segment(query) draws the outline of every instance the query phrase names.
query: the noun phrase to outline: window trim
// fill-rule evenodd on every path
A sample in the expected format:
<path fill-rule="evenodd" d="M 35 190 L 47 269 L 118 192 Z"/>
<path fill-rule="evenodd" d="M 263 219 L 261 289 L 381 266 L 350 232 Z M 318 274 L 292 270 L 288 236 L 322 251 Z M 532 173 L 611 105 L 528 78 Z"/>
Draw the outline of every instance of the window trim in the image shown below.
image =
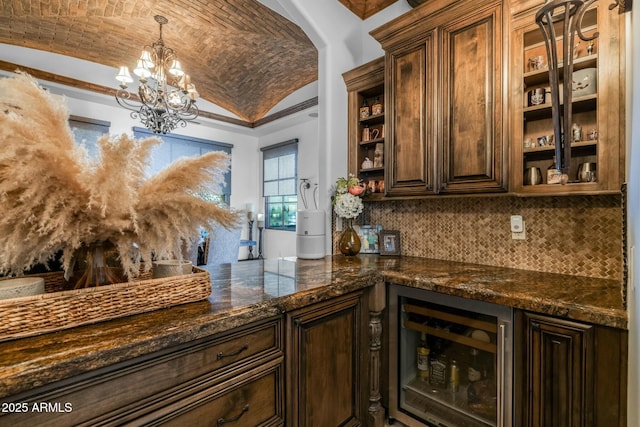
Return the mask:
<path fill-rule="evenodd" d="M 270 223 L 270 211 L 268 206 L 272 204 L 278 204 L 282 206 L 289 203 L 284 203 L 284 197 L 291 197 L 295 196 L 296 200 L 296 213 L 298 205 L 298 189 L 297 185 L 298 181 L 298 162 L 299 156 L 298 145 L 299 139 L 295 138 L 290 140 L 259 148 L 262 153 L 262 195 L 265 200 L 265 229 L 285 231 L 296 231 L 297 224 L 293 227 L 284 225 L 282 226 L 272 226 Z M 269 196 L 265 195 L 265 160 L 281 157 L 295 152 L 295 172 L 293 177 L 294 181 L 294 194 L 279 194 Z M 283 199 L 282 203 L 269 203 L 269 197 L 279 198 Z"/>

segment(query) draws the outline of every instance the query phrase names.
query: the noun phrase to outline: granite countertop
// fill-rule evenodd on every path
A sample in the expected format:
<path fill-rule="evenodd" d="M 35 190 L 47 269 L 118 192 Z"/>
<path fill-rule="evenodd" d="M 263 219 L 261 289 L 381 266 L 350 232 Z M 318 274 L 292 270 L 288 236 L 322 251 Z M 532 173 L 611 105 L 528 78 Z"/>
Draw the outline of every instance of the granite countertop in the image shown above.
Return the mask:
<path fill-rule="evenodd" d="M 210 268 L 212 293 L 208 300 L 38 336 L 0 343 L 0 397 L 11 396 L 31 389 L 136 357 L 225 331 L 259 320 L 269 318 L 301 307 L 373 285 L 382 281 L 459 296 L 616 328 L 627 329 L 627 313 L 623 308 L 620 282 L 615 281 L 411 257 L 382 257 L 375 255 L 362 255 L 352 258 L 336 256 L 315 260 L 278 259 L 246 262 Z"/>

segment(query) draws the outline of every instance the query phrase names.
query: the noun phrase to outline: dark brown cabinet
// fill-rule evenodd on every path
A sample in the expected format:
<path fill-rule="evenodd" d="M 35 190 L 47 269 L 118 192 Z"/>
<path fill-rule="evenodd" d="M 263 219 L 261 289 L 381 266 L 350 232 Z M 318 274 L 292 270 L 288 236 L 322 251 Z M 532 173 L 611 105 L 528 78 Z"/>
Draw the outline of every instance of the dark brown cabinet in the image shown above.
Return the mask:
<path fill-rule="evenodd" d="M 262 321 L 221 334 L 127 361 L 2 400 L 5 402 L 24 402 L 29 410 L 23 413 L 0 414 L 0 425 L 25 426 L 44 425 L 61 426 L 136 425 L 178 425 L 219 426 L 237 417 L 241 425 L 272 426 L 284 425 L 284 341 L 282 317 Z M 53 405 L 42 411 L 33 411 L 33 405 Z"/>
<path fill-rule="evenodd" d="M 486 3 L 474 2 L 474 10 L 463 15 L 462 19 L 444 18 L 448 23 L 441 28 L 442 40 L 442 111 L 444 116 L 442 123 L 442 179 L 439 191 L 448 193 L 467 192 L 501 191 L 506 189 L 506 176 L 504 172 L 503 138 L 502 81 L 502 3 Z"/>
<path fill-rule="evenodd" d="M 625 412 L 626 392 L 626 354 L 627 336 L 625 331 L 575 322 L 519 311 L 516 316 L 515 381 L 516 399 L 514 403 L 516 425 L 530 427 L 616 426 L 626 426 Z"/>
<path fill-rule="evenodd" d="M 209 337 L 136 358 L 3 399 L 1 403 L 20 402 L 21 406 L 12 413 L 0 413 L 0 425 L 25 426 L 41 425 L 64 426 L 128 425 L 269 426 L 339 426 L 382 425 L 383 410 L 380 406 L 379 382 L 369 379 L 379 376 L 378 347 L 369 348 L 369 329 L 380 322 L 380 309 L 376 309 L 373 321 L 368 306 L 369 291 L 362 290 L 308 305 L 277 317 L 252 323 Z M 43 412 L 33 411 L 34 405 L 49 405 Z M 381 330 L 371 336 L 379 340 Z"/>
<path fill-rule="evenodd" d="M 387 114 L 387 143 L 386 192 L 387 196 L 408 196 L 451 193 L 497 192 L 506 190 L 503 99 L 503 7 L 500 1 L 466 1 L 453 2 L 436 1 L 425 4 L 371 32 L 385 50 Z"/>
<path fill-rule="evenodd" d="M 384 85 L 384 58 L 379 58 L 347 72 L 342 75 L 347 88 L 348 98 L 348 172 L 361 179 L 368 187 L 371 193 L 368 197 L 372 199 L 380 199 L 384 193 L 384 186 L 385 166 L 387 162 L 385 158 L 385 118 Z M 365 162 L 368 158 L 370 163 Z"/>
<path fill-rule="evenodd" d="M 335 426 L 357 426 L 365 424 L 367 395 L 364 380 L 365 376 L 363 353 L 366 343 L 364 333 L 367 329 L 363 323 L 365 316 L 363 312 L 362 293 L 358 292 L 306 307 L 287 314 L 287 325 L 289 340 L 287 344 L 287 425 L 294 427 Z"/>
<path fill-rule="evenodd" d="M 390 138 L 388 166 L 386 176 L 387 187 L 386 195 L 408 195 L 433 193 L 434 189 L 432 168 L 433 164 L 433 147 L 435 136 L 429 123 L 434 111 L 432 106 L 427 105 L 428 99 L 433 93 L 433 34 L 429 33 L 423 40 L 397 51 L 390 51 L 387 55 L 389 90 L 390 103 L 388 109 Z"/>

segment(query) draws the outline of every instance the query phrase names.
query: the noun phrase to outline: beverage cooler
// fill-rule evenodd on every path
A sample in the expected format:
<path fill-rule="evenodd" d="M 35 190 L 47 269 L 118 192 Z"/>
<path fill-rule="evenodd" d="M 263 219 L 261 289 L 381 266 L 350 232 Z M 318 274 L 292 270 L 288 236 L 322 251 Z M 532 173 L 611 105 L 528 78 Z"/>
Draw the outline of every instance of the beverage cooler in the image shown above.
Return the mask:
<path fill-rule="evenodd" d="M 469 427 L 512 426 L 512 371 L 513 357 L 512 336 L 513 314 L 511 308 L 402 286 L 391 285 L 389 295 L 389 348 L 390 378 L 389 413 L 390 421 L 397 420 L 408 426 Z"/>

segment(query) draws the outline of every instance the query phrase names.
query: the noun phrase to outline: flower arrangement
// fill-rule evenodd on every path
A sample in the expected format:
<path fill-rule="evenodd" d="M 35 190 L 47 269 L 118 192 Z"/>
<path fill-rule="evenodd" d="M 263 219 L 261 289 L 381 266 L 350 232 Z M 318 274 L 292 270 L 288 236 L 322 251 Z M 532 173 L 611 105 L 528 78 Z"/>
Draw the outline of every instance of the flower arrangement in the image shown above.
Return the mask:
<path fill-rule="evenodd" d="M 337 179 L 333 199 L 333 203 L 334 211 L 338 217 L 346 219 L 354 219 L 363 211 L 364 205 L 363 207 L 362 197 L 366 194 L 364 184 L 356 177 L 351 173 L 348 178 L 342 177 Z"/>
<path fill-rule="evenodd" d="M 218 192 L 229 163 L 229 157 L 223 152 L 213 152 L 197 157 L 179 159 L 154 176 L 147 178 L 145 172 L 151 150 L 160 140 L 154 137 L 139 141 L 124 135 L 117 137 L 103 136 L 99 141 L 99 157 L 91 160 L 84 149 L 75 144 L 73 134 L 68 124 L 67 106 L 43 90 L 29 75 L 19 74 L 15 77 L 0 79 L 0 232 L 0 274 L 20 274 L 37 264 L 45 264 L 61 252 L 66 277 L 71 273 L 75 252 L 94 243 L 109 242 L 115 247 L 121 266 L 129 280 L 138 276 L 142 259 L 148 270 L 153 259 L 181 258 L 183 245 L 195 244 L 201 228 L 211 229 L 216 222 L 228 228 L 237 223 L 238 217 L 227 209 L 202 198 L 197 194 Z"/>

